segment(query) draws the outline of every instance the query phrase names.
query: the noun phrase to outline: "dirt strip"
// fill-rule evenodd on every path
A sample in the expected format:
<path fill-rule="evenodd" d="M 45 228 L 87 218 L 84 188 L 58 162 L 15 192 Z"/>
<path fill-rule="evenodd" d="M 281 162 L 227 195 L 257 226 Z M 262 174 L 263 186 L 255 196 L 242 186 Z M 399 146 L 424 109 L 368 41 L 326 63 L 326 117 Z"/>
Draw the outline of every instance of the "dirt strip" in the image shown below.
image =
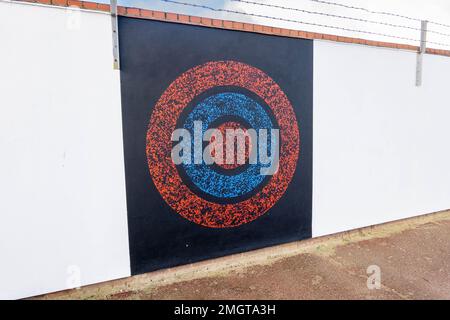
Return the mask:
<path fill-rule="evenodd" d="M 450 211 L 446 211 L 325 237 L 268 248 L 128 278 L 37 297 L 34 299 L 450 299 Z M 376 289 L 377 274 L 373 271 L 380 271 L 380 287 Z M 367 283 L 369 278 L 375 281 L 368 287 Z"/>

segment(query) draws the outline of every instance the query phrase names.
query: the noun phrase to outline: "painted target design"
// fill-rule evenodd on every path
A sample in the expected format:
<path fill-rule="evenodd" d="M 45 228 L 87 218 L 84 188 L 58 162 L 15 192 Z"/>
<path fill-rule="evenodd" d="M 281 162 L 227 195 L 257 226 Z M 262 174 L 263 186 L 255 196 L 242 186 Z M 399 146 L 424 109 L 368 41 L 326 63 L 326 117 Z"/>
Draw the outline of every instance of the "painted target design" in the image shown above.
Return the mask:
<path fill-rule="evenodd" d="M 246 64 L 234 61 L 213 61 L 195 67 L 180 75 L 166 90 L 161 96 L 153 110 L 148 126 L 146 148 L 149 171 L 156 188 L 168 205 L 181 216 L 197 224 L 211 228 L 235 227 L 253 221 L 265 213 L 277 203 L 286 191 L 294 175 L 300 151 L 299 130 L 293 107 L 287 97 L 277 83 L 261 70 Z M 278 169 L 274 175 L 262 175 L 260 169 L 265 166 L 258 159 L 258 163 L 228 164 L 184 163 L 175 165 L 171 157 L 173 143 L 171 139 L 173 131 L 181 127 L 193 133 L 195 121 L 201 121 L 202 134 L 208 129 L 214 128 L 224 132 L 228 129 L 256 130 L 263 129 L 279 129 L 279 160 Z M 255 141 L 246 140 L 246 160 L 248 160 L 248 150 L 254 147 Z"/>

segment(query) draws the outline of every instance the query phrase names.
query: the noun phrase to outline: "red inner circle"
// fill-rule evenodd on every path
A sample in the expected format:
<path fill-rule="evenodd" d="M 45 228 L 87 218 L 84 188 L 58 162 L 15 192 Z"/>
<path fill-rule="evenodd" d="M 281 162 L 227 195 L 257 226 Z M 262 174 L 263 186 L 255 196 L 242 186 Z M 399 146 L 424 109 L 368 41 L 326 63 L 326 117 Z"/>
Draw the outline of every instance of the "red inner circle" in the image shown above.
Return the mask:
<path fill-rule="evenodd" d="M 233 121 L 229 121 L 221 124 L 216 128 L 221 131 L 223 141 L 222 162 L 216 162 L 217 165 L 222 168 L 228 170 L 232 170 L 237 168 L 249 162 L 249 156 L 251 151 L 252 143 L 250 136 L 247 135 L 247 128 L 242 125 L 241 123 Z M 230 135 L 230 130 L 234 130 L 237 135 L 245 135 L 241 138 L 245 139 L 245 145 L 243 148 L 242 143 L 238 143 L 238 138 L 233 135 L 234 145 L 230 146 L 230 152 L 232 149 L 233 155 L 232 162 L 227 160 L 227 154 L 228 150 L 227 145 L 228 141 L 227 135 L 227 131 Z M 239 152 L 244 154 L 244 162 L 238 160 L 238 156 Z M 214 135 L 210 140 L 211 145 L 213 146 L 215 141 Z M 213 147 L 212 149 L 211 156 L 215 157 L 215 151 Z M 243 130 L 241 131 L 235 131 L 237 130 Z"/>

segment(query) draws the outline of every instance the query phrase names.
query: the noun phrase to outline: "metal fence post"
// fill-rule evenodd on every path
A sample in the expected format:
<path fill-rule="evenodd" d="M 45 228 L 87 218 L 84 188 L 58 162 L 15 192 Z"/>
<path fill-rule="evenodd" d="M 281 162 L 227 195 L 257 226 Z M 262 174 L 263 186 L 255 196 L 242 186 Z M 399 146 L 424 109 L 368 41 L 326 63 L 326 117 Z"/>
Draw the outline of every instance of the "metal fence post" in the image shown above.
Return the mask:
<path fill-rule="evenodd" d="M 118 27 L 117 6 L 117 0 L 111 0 L 110 2 L 111 20 L 112 26 L 113 48 L 113 54 L 114 62 L 113 66 L 115 70 L 119 70 L 120 68 L 119 48 Z"/>
<path fill-rule="evenodd" d="M 420 87 L 422 85 L 423 63 L 423 56 L 426 52 L 426 47 L 427 29 L 428 21 L 421 20 L 421 32 L 420 49 L 418 53 L 417 54 L 416 77 L 416 86 Z"/>

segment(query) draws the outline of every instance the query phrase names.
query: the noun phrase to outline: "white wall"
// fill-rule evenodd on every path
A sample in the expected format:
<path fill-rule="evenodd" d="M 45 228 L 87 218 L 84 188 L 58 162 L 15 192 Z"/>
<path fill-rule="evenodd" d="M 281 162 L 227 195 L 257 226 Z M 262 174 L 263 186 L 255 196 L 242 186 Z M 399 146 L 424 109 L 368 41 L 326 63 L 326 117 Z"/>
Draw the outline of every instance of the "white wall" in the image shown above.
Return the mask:
<path fill-rule="evenodd" d="M 0 2 L 0 195 L 0 298 L 19 298 L 65 289 L 73 284 L 73 266 L 80 268 L 82 285 L 130 276 L 122 139 L 119 72 L 112 69 L 112 40 L 109 15 L 62 8 Z M 313 234 L 319 236 L 450 208 L 450 57 L 425 56 L 423 87 L 415 87 L 415 54 L 411 52 L 316 41 L 314 49 L 314 165 Z"/>
<path fill-rule="evenodd" d="M 16 298 L 65 289 L 70 282 L 71 265 L 80 267 L 82 285 L 130 275 L 129 262 L 121 119 L 119 72 L 112 69 L 112 39 L 109 15 L 82 11 L 79 15 L 80 23 L 77 31 L 76 12 L 58 8 L 0 2 L 0 89 L 0 226 L 0 298 Z"/>
<path fill-rule="evenodd" d="M 386 49 L 319 41 L 315 41 L 314 50 L 314 162 L 313 235 L 318 236 L 432 212 L 450 208 L 450 58 L 427 55 L 424 60 L 424 70 L 423 87 L 415 88 L 415 53 Z"/>

